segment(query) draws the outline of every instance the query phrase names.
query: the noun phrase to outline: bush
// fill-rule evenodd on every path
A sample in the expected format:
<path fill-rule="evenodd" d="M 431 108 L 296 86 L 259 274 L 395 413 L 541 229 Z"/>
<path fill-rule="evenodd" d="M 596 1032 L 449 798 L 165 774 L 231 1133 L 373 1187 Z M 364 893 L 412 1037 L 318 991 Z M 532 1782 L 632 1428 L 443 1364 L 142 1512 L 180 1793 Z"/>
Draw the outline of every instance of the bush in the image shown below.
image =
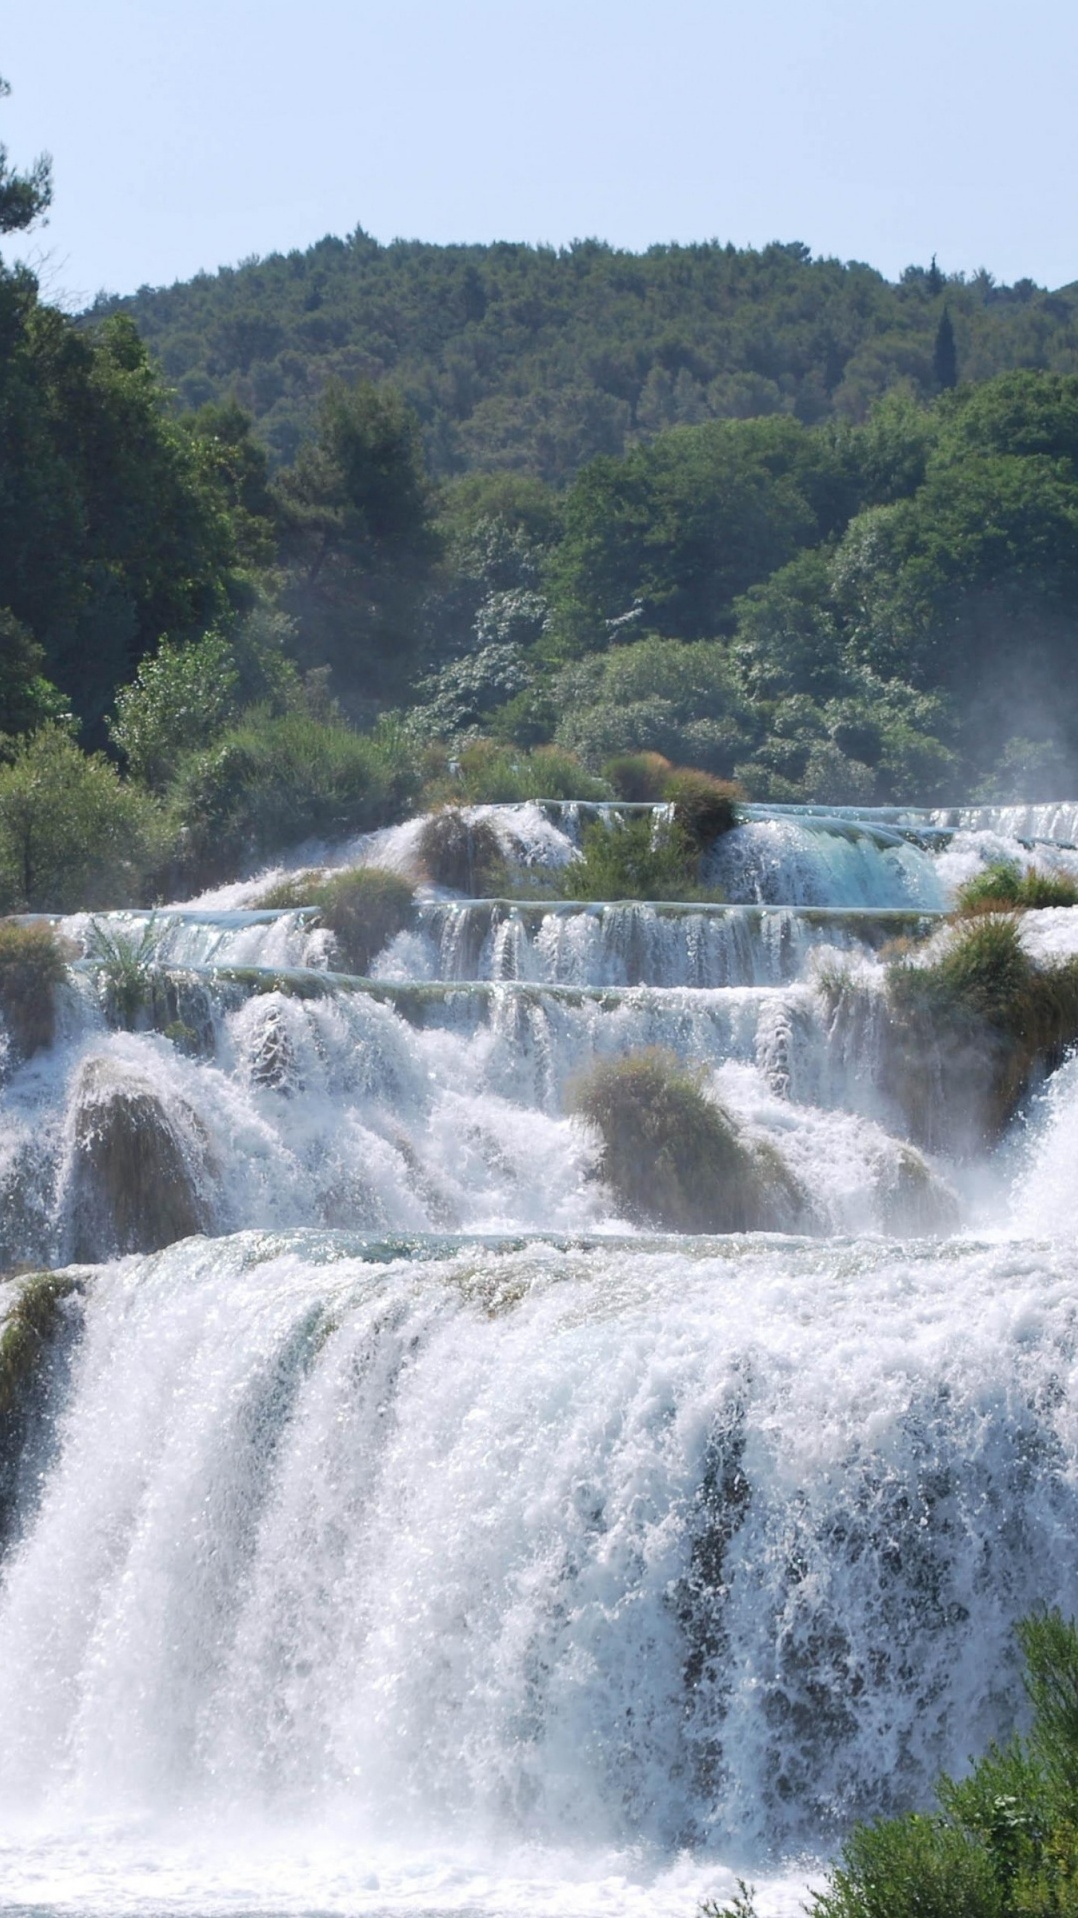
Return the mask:
<path fill-rule="evenodd" d="M 662 796 L 673 808 L 675 822 L 680 826 L 690 844 L 701 854 L 706 853 L 717 839 L 733 829 L 738 823 L 736 801 L 740 794 L 736 785 L 695 769 L 673 769 L 666 779 Z"/>
<path fill-rule="evenodd" d="M 987 866 L 960 889 L 957 898 L 957 910 L 963 915 L 1072 906 L 1078 903 L 1078 882 L 1066 874 L 1044 875 L 1029 865 L 1024 872 L 1012 862 L 998 861 Z"/>
<path fill-rule="evenodd" d="M 443 747 L 428 757 L 428 776 L 423 793 L 423 803 L 428 806 L 462 803 L 468 805 L 514 803 L 531 799 L 600 800 L 611 796 L 607 782 L 588 772 L 573 754 L 557 746 L 541 746 L 528 753 L 489 739 L 478 739 L 465 744 L 453 758 Z"/>
<path fill-rule="evenodd" d="M 260 906 L 290 909 L 306 906 L 316 908 L 316 923 L 333 932 L 345 970 L 366 976 L 375 957 L 400 932 L 411 926 L 416 912 L 412 886 L 396 873 L 376 867 L 358 867 L 327 875 L 319 873 L 301 873 L 279 883 L 259 899 Z"/>
<path fill-rule="evenodd" d="M 64 728 L 50 724 L 19 745 L 12 763 L 0 768 L 0 910 L 69 912 L 84 908 L 112 908 L 134 903 L 160 860 L 166 843 L 166 825 L 154 800 L 137 787 L 125 784 L 103 755 L 84 755 Z"/>
<path fill-rule="evenodd" d="M 663 798 L 666 778 L 673 770 L 671 762 L 658 752 L 636 752 L 616 755 L 605 762 L 602 769 L 604 779 L 608 781 L 617 797 L 625 801 L 635 803 L 659 803 Z"/>
<path fill-rule="evenodd" d="M 584 831 L 581 856 L 571 861 L 561 876 L 565 896 L 582 900 L 612 900 L 625 899 L 660 900 L 722 899 L 719 891 L 701 888 L 696 880 L 700 853 L 676 818 L 665 818 L 659 812 L 625 817 L 614 813 L 608 821 L 598 821 Z"/>
<path fill-rule="evenodd" d="M 576 1081 L 570 1092 L 571 1108 L 598 1131 L 603 1142 L 599 1170 L 627 1217 L 668 1230 L 687 1233 L 746 1231 L 789 1228 L 806 1210 L 802 1192 L 777 1156 L 769 1149 L 746 1144 L 725 1112 L 702 1090 L 702 1075 L 682 1067 L 672 1054 L 650 1049 L 622 1059 L 596 1062 Z"/>
<path fill-rule="evenodd" d="M 475 897 L 489 897 L 506 890 L 507 866 L 501 842 L 492 824 L 486 819 L 473 820 L 458 807 L 445 807 L 426 820 L 419 835 L 417 850 L 419 862 L 425 877 L 433 883 Z"/>
<path fill-rule="evenodd" d="M 0 921 L 0 1013 L 17 1050 L 24 1057 L 52 1043 L 55 1019 L 54 990 L 65 974 L 66 964 L 61 943 L 50 925 L 26 925 Z"/>
<path fill-rule="evenodd" d="M 340 722 L 323 723 L 304 711 L 274 717 L 254 711 L 213 746 L 186 758 L 169 797 L 186 838 L 185 859 L 190 875 L 203 882 L 230 875 L 306 838 L 333 840 L 388 824 L 404 811 L 418 781 L 417 767 L 403 738 L 385 729 L 361 736 Z"/>
<path fill-rule="evenodd" d="M 900 959 L 888 967 L 887 992 L 893 1017 L 890 1041 L 894 1058 L 889 1078 L 918 1137 L 932 1143 L 932 1114 L 939 1123 L 939 1079 L 945 1093 L 980 1112 L 979 1131 L 995 1137 L 1027 1092 L 1037 1070 L 1051 1070 L 1078 1038 L 1078 958 L 1044 966 L 1036 964 L 1022 946 L 1018 922 L 1013 916 L 984 914 L 960 923 L 937 958 L 927 965 Z"/>
<path fill-rule="evenodd" d="M 1034 1718 L 1029 1738 L 990 1748 L 963 1782 L 942 1778 L 937 1783 L 938 1814 L 912 1814 L 853 1829 L 823 1891 L 813 1895 L 809 1918 L 1075 1918 L 1078 1913 L 1078 1627 L 1054 1610 L 1022 1620 L 1017 1629 L 1026 1664 L 1025 1683 Z M 742 1896 L 726 1909 L 707 1902 L 701 1918 L 755 1918 L 751 1897 L 742 1885 Z"/>

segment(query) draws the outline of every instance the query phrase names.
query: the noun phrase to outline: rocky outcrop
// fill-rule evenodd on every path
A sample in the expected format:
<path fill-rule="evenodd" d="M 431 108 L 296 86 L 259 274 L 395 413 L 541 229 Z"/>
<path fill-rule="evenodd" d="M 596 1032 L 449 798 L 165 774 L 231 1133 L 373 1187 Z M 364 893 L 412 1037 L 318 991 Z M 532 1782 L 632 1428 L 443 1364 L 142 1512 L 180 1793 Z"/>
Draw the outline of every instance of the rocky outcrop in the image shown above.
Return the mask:
<path fill-rule="evenodd" d="M 124 1071 L 109 1060 L 95 1057 L 83 1064 L 75 1090 L 68 1198 L 72 1258 L 81 1261 L 98 1261 L 119 1254 L 157 1250 L 177 1240 L 211 1229 L 212 1220 L 208 1194 L 213 1178 L 208 1143 L 199 1119 L 183 1101 L 161 1095 L 147 1080 Z"/>

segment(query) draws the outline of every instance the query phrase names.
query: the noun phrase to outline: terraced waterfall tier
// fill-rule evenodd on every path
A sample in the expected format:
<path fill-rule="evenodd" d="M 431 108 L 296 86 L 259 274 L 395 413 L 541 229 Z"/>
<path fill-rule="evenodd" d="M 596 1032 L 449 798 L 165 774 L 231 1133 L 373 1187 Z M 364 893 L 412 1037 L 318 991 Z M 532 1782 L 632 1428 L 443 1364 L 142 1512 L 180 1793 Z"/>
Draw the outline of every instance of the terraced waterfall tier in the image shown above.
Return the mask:
<path fill-rule="evenodd" d="M 991 1154 L 913 1143 L 888 1074 L 881 981 L 890 950 L 935 933 L 959 883 L 1001 855 L 1078 874 L 1073 807 L 888 813 L 757 808 L 709 854 L 704 879 L 723 901 L 578 903 L 558 894 L 584 828 L 618 809 L 528 805 L 487 810 L 518 880 L 517 897 L 474 900 L 422 885 L 412 922 L 356 977 L 313 908 L 263 909 L 270 873 L 172 907 L 61 922 L 72 960 L 51 1047 L 21 1060 L 12 1034 L 0 1049 L 0 1265 L 23 1272 L 0 1283 L 0 1911 L 460 1914 L 691 1918 L 700 1897 L 755 1878 L 762 1914 L 788 1914 L 851 1819 L 926 1800 L 932 1776 L 1010 1729 L 1018 1699 L 1012 1623 L 1034 1603 L 1072 1605 L 1078 1567 L 1078 1259 L 1071 1225 L 1078 1063 L 1064 1062 Z M 741 1144 L 803 1195 L 802 1230 L 681 1238 L 628 1214 L 574 1096 L 590 1068 L 655 1047 L 683 1064 Z M 415 870 L 413 823 L 295 861 Z M 1078 913 L 1031 914 L 1027 936 L 1055 952 L 1078 950 Z M 843 1012 L 835 977 L 858 981 L 857 1018 Z"/>

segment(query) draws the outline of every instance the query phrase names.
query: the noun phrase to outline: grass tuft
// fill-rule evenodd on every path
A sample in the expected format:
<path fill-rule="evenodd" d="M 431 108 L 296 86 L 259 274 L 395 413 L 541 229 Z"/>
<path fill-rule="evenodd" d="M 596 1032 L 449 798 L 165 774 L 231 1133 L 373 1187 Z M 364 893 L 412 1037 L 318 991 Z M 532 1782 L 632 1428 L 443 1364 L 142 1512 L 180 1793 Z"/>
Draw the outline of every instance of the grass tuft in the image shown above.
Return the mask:
<path fill-rule="evenodd" d="M 1078 881 L 1065 874 L 1045 875 L 1029 865 L 1023 873 L 1017 865 L 1007 861 L 998 861 L 987 866 L 960 889 L 957 898 L 957 912 L 964 916 L 988 913 L 1073 906 L 1078 903 Z"/>
<path fill-rule="evenodd" d="M 425 821 L 419 836 L 417 850 L 420 867 L 428 881 L 473 897 L 490 897 L 507 890 L 507 863 L 501 842 L 493 825 L 486 819 L 471 819 L 461 808 L 448 806 L 434 813 Z"/>

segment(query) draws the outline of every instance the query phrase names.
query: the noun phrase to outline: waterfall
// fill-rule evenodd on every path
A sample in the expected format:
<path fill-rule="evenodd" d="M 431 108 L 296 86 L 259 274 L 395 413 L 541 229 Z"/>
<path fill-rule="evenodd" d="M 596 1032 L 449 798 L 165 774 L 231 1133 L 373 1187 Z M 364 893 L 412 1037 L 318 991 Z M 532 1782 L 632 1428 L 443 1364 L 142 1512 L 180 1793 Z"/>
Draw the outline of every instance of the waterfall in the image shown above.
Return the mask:
<path fill-rule="evenodd" d="M 741 1874 L 758 1881 L 762 1914 L 789 1914 L 851 1820 L 927 1802 L 934 1775 L 1012 1729 L 1020 1704 L 1012 1625 L 1035 1603 L 1073 1607 L 1078 1558 L 1078 1270 L 1069 1193 L 1078 1123 L 1078 1070 L 1065 1061 L 990 1159 L 918 1152 L 902 1131 L 876 1017 L 888 942 L 930 932 L 964 876 L 1000 854 L 1074 870 L 1066 807 L 963 813 L 759 808 L 709 858 L 728 904 L 574 903 L 556 897 L 556 876 L 603 807 L 484 808 L 531 878 L 532 898 L 472 901 L 421 889 L 416 920 L 356 979 L 311 911 L 262 909 L 267 876 L 154 912 L 109 915 L 111 934 L 154 945 L 152 978 L 132 1031 L 109 1018 L 84 916 L 62 924 L 83 958 L 58 996 L 56 1042 L 21 1065 L 0 1048 L 0 1267 L 65 1269 L 16 1414 L 0 1394 L 0 1910 L 215 1913 L 689 1914 Z M 677 1055 L 753 1145 L 775 1153 L 811 1201 L 806 1233 L 678 1239 L 632 1223 L 600 1177 L 598 1140 L 572 1112 L 573 1081 L 588 1063 L 655 1046 Z M 414 823 L 316 856 L 410 869 Z M 1022 936 L 1041 955 L 1078 951 L 1078 911 L 1029 914 Z M 862 986 L 858 1018 L 842 1020 L 825 985 L 837 968 Z M 34 1278 L 0 1282 L 0 1322 L 15 1325 Z"/>

